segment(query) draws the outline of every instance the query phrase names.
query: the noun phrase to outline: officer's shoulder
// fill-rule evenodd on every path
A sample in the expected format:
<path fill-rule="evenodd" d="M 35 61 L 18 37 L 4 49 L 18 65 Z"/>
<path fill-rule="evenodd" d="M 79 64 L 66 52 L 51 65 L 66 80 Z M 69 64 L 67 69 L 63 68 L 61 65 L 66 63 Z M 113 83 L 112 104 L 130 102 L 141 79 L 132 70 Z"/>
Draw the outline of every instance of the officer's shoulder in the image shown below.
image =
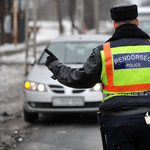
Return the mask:
<path fill-rule="evenodd" d="M 102 49 L 103 51 L 103 45 L 101 45 L 97 46 L 97 47 L 92 50 L 94 51 L 98 51 L 99 53 Z"/>

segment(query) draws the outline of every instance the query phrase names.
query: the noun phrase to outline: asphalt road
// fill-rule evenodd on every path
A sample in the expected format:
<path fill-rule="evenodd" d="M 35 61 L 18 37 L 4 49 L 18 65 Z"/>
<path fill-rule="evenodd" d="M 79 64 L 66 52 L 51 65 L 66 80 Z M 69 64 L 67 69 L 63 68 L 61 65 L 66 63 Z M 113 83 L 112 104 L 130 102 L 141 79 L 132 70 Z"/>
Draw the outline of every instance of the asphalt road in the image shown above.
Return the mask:
<path fill-rule="evenodd" d="M 100 133 L 97 121 L 96 115 L 92 114 L 62 114 L 63 115 L 53 116 L 53 118 L 47 116 L 41 117 L 42 119 L 31 125 L 26 128 L 26 137 L 23 142 L 19 143 L 16 149 L 17 150 L 102 150 L 102 145 L 100 135 Z"/>

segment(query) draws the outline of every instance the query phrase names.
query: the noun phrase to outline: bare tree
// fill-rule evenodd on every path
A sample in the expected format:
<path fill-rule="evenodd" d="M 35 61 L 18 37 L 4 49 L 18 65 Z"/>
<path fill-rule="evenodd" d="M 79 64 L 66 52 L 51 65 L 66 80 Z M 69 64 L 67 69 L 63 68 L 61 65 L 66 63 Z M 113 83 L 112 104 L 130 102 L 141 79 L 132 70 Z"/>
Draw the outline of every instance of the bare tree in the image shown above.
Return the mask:
<path fill-rule="evenodd" d="M 62 34 L 64 30 L 63 27 L 62 23 L 61 10 L 61 5 L 60 0 L 56 0 L 57 6 L 58 15 L 59 27 L 60 34 Z"/>
<path fill-rule="evenodd" d="M 69 6 L 68 5 L 69 11 L 69 16 L 71 21 L 72 27 L 71 31 L 73 35 L 73 29 L 77 29 L 78 32 L 80 32 L 76 25 L 75 24 L 74 19 L 75 21 L 75 10 L 76 6 L 75 8 L 76 4 L 76 0 L 68 0 Z"/>
<path fill-rule="evenodd" d="M 58 16 L 57 18 L 57 10 L 56 6 L 57 8 L 56 3 L 56 1 L 54 0 L 38 0 L 37 7 L 38 7 L 37 10 L 37 19 L 40 20 L 57 20 Z"/>
<path fill-rule="evenodd" d="M 94 27 L 94 9 L 93 0 L 92 1 L 90 0 L 84 0 L 84 22 L 88 29 L 93 29 Z"/>

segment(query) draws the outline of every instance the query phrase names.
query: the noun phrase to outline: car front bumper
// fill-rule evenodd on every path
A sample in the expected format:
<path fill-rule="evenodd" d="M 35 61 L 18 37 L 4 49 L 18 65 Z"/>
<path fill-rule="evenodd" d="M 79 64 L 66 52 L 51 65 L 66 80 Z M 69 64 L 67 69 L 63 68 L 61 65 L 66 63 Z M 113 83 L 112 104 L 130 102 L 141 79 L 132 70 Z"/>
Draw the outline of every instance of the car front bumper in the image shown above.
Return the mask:
<path fill-rule="evenodd" d="M 52 112 L 95 112 L 99 111 L 99 106 L 102 100 L 102 94 L 100 91 L 96 92 L 94 91 L 90 91 L 90 89 L 86 89 L 84 92 L 80 93 L 76 93 L 72 94 L 69 90 L 65 90 L 68 92 L 61 94 L 55 93 L 50 91 L 46 92 L 41 92 L 31 91 L 24 89 L 24 107 L 27 112 L 47 113 Z M 52 99 L 55 97 L 65 98 L 70 97 L 83 97 L 84 99 L 84 105 L 82 106 L 53 106 L 52 103 Z"/>
<path fill-rule="evenodd" d="M 98 103 L 90 102 L 92 103 L 85 103 L 85 105 L 80 107 L 56 107 L 52 106 L 52 103 L 43 103 L 33 102 L 35 103 L 31 102 L 24 102 L 24 107 L 27 112 L 35 112 L 39 113 L 58 112 L 95 112 L 99 111 L 99 108 L 100 102 Z"/>

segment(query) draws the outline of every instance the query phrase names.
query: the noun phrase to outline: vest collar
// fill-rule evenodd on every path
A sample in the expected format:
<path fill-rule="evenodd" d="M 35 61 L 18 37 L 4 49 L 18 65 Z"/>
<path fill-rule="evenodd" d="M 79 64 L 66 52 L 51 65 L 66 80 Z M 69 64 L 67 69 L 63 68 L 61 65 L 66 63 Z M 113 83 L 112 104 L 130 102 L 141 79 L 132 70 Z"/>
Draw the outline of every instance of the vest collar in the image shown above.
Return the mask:
<path fill-rule="evenodd" d="M 117 40 L 123 38 L 143 38 L 150 39 L 149 35 L 144 32 L 139 28 L 137 26 L 133 24 L 126 24 L 119 26 L 115 31 L 111 38 L 108 40 L 107 41 L 107 42 Z"/>

